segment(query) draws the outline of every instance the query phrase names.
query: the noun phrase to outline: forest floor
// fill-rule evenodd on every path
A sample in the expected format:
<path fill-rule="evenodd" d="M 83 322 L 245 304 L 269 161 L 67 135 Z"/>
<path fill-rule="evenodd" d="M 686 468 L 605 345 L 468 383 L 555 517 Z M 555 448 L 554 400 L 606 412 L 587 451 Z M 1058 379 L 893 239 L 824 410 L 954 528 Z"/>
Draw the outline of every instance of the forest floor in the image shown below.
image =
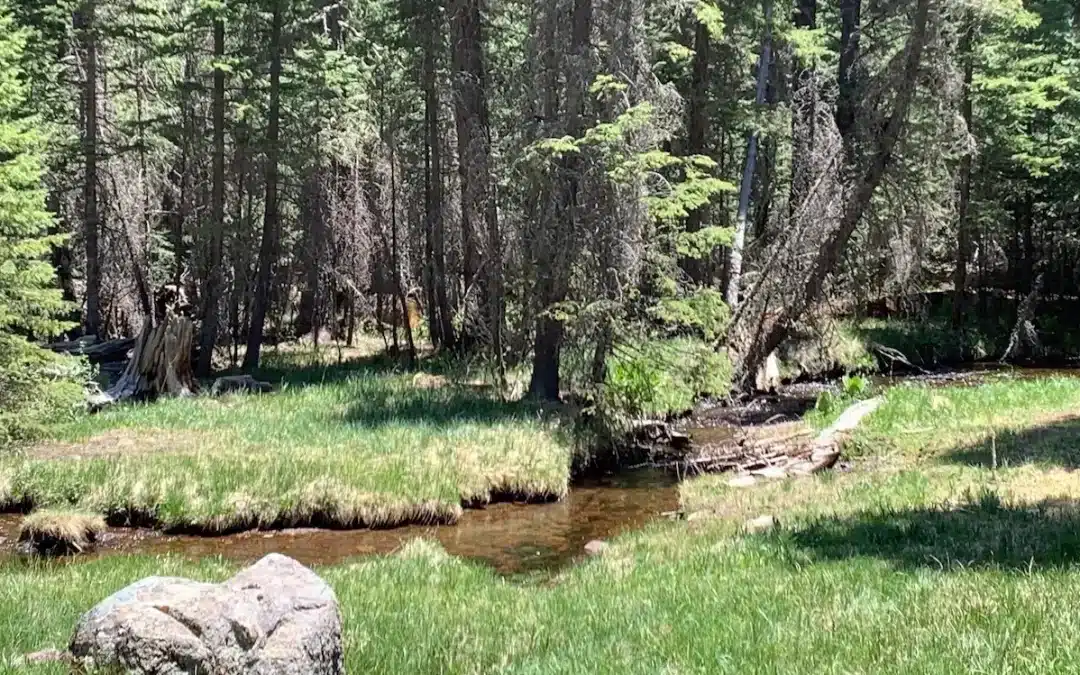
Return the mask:
<path fill-rule="evenodd" d="M 261 373 L 279 389 L 264 396 L 203 397 L 116 408 L 94 416 L 81 416 L 54 431 L 54 439 L 16 453 L 0 454 L 0 507 L 67 506 L 108 516 L 112 522 L 130 522 L 169 529 L 215 533 L 263 527 L 322 525 L 328 527 L 386 527 L 414 523 L 454 522 L 465 504 L 509 497 L 528 501 L 561 498 L 568 490 L 572 448 L 554 416 L 529 403 L 503 403 L 482 385 L 452 385 L 437 374 L 405 374 L 383 357 L 370 357 L 335 366 L 314 365 Z"/>
<path fill-rule="evenodd" d="M 886 392 L 886 403 L 853 440 L 851 470 L 742 488 L 729 487 L 723 475 L 686 481 L 681 492 L 686 521 L 662 522 L 616 539 L 603 554 L 551 577 L 512 579 L 447 555 L 437 545 L 417 540 L 394 555 L 318 569 L 335 588 L 344 610 L 347 672 L 414 673 L 454 672 L 563 673 L 1072 673 L 1080 659 L 1080 611 L 1075 603 L 1080 582 L 1080 379 L 1007 380 L 970 388 L 901 387 Z M 11 561 L 0 564 L 0 672 L 30 672 L 12 667 L 17 654 L 64 645 L 79 614 L 118 588 L 149 574 L 178 574 L 220 580 L 234 569 L 222 561 L 185 562 L 175 558 L 112 557 L 68 564 Z M 774 515 L 778 524 L 768 532 L 746 533 L 746 519 Z M 53 665 L 31 672 L 64 672 Z"/>

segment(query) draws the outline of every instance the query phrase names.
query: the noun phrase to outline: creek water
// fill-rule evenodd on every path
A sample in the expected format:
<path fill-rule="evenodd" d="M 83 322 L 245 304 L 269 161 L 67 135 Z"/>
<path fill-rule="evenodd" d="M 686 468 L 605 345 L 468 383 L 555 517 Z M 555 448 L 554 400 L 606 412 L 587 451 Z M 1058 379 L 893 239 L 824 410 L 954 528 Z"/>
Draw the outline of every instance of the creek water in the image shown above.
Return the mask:
<path fill-rule="evenodd" d="M 190 559 L 219 556 L 242 563 L 252 562 L 271 552 L 283 553 L 307 565 L 335 564 L 354 557 L 392 553 L 414 538 L 436 539 L 450 554 L 486 564 L 505 575 L 557 570 L 584 556 L 584 547 L 589 541 L 609 538 L 641 527 L 678 507 L 677 480 L 665 472 L 646 470 L 583 481 L 573 487 L 566 499 L 555 503 L 532 505 L 503 503 L 467 510 L 456 525 L 375 530 L 338 531 L 306 529 L 248 533 L 218 537 L 171 536 L 146 530 L 111 529 L 93 555 L 141 554 L 146 555 L 170 554 Z M 13 551 L 20 516 L 0 516 L 0 538 L 6 551 Z"/>
<path fill-rule="evenodd" d="M 536 505 L 501 503 L 466 511 L 456 525 L 391 529 L 343 531 L 304 529 L 248 533 L 218 537 L 174 536 L 148 530 L 110 529 L 93 555 L 102 556 L 124 554 L 175 555 L 191 559 L 219 556 L 242 563 L 251 562 L 271 552 L 283 553 L 309 565 L 335 564 L 351 558 L 392 553 L 416 537 L 436 539 L 450 554 L 486 564 L 505 575 L 555 571 L 583 557 L 586 543 L 640 528 L 678 508 L 677 478 L 660 470 L 639 470 L 578 482 L 562 502 Z M 702 408 L 681 425 L 698 447 L 730 444 L 749 428 L 760 433 L 783 435 L 812 406 L 821 392 L 837 384 L 813 382 L 786 386 L 774 395 L 757 397 L 741 404 Z M 1030 378 L 1080 375 L 1080 370 L 1020 369 L 980 366 L 929 374 L 873 378 L 874 385 L 968 386 L 1004 378 Z M 20 515 L 0 515 L 0 557 L 14 555 Z"/>

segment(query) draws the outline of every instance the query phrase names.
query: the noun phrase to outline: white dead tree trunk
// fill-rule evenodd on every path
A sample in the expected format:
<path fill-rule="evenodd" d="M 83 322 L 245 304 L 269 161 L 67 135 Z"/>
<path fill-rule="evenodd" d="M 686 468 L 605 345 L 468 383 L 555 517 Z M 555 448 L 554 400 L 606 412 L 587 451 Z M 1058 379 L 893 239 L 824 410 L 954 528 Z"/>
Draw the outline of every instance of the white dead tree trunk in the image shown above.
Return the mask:
<path fill-rule="evenodd" d="M 750 202 L 756 168 L 759 143 L 759 133 L 755 128 L 749 135 L 747 155 L 741 187 L 734 238 L 730 253 L 728 281 L 726 293 L 726 302 L 733 310 L 737 308 L 739 301 L 746 235 L 748 224 Z M 759 109 L 765 104 L 772 51 L 772 0 L 764 0 L 764 10 L 766 25 L 757 75 L 756 105 Z"/>

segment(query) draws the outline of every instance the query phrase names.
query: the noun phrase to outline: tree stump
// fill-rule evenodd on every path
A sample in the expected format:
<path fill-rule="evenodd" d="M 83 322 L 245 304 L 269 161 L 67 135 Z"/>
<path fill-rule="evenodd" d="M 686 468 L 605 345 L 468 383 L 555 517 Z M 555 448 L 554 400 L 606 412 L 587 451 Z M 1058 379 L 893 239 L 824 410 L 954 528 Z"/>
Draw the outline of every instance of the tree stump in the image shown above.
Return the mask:
<path fill-rule="evenodd" d="M 189 307 L 175 287 L 167 287 L 158 294 L 156 321 L 146 320 L 135 343 L 132 356 L 118 382 L 106 392 L 91 401 L 91 406 L 95 408 L 130 399 L 141 400 L 163 397 L 185 397 L 193 395 L 198 389 L 193 372 L 192 354 L 195 331 L 193 321 L 185 314 Z"/>

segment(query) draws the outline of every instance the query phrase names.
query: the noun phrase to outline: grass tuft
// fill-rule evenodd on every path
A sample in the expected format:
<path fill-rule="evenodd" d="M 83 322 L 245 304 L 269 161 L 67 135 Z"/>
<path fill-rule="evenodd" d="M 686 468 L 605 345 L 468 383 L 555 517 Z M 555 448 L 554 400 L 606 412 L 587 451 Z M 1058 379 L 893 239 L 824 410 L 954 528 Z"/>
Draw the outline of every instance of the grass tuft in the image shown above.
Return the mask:
<path fill-rule="evenodd" d="M 27 515 L 20 524 L 17 541 L 28 545 L 36 552 L 43 555 L 64 555 L 83 552 L 92 546 L 107 529 L 105 520 L 101 515 L 61 510 L 40 510 Z"/>

